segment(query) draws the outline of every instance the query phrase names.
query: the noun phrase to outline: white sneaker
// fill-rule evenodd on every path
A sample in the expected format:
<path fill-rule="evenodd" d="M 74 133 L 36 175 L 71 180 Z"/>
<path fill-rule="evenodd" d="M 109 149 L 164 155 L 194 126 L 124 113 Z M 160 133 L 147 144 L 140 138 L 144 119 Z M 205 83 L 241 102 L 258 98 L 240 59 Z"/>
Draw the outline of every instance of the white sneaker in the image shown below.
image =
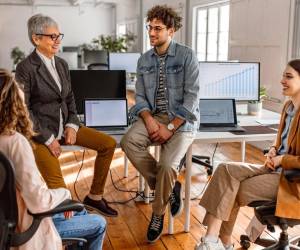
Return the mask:
<path fill-rule="evenodd" d="M 202 237 L 201 240 L 202 241 L 195 246 L 195 250 L 225 250 L 225 248 L 220 239 L 219 238 L 217 242 L 213 242 L 207 241 L 205 237 Z"/>

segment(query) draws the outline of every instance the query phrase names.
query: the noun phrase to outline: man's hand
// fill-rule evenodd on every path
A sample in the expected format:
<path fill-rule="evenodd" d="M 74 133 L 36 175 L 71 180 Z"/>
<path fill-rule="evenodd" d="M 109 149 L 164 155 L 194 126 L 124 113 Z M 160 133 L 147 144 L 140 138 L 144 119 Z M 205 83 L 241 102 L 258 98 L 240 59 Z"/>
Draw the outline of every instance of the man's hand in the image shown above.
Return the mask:
<path fill-rule="evenodd" d="M 75 130 L 76 129 L 74 129 L 70 127 L 66 127 L 64 131 L 65 142 L 67 145 L 71 145 L 75 144 L 76 140 L 76 134 L 77 134 Z"/>
<path fill-rule="evenodd" d="M 145 110 L 146 111 L 142 111 L 140 115 L 143 120 L 149 136 L 151 139 L 151 135 L 152 135 L 159 130 L 159 122 L 155 119 L 153 117 L 149 111 Z"/>
<path fill-rule="evenodd" d="M 166 125 L 159 123 L 159 130 L 155 133 L 150 136 L 150 139 L 155 142 L 157 142 L 161 144 L 165 143 L 167 141 L 173 136 L 173 132 L 169 130 L 168 129 Z"/>
<path fill-rule="evenodd" d="M 58 141 L 58 140 L 55 139 L 49 146 L 48 144 L 48 147 L 51 153 L 57 158 L 60 156 L 61 152 L 61 147 Z"/>

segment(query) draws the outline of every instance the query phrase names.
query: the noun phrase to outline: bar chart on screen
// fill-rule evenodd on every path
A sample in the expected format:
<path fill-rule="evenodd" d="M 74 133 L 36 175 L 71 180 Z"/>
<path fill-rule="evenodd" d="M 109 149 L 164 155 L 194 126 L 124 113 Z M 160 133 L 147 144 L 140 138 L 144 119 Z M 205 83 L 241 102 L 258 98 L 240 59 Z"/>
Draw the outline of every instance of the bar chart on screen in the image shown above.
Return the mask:
<path fill-rule="evenodd" d="M 247 100 L 258 100 L 259 80 L 259 63 L 212 63 L 206 62 L 208 63 L 200 63 L 200 98 L 233 98 L 240 101 Z"/>

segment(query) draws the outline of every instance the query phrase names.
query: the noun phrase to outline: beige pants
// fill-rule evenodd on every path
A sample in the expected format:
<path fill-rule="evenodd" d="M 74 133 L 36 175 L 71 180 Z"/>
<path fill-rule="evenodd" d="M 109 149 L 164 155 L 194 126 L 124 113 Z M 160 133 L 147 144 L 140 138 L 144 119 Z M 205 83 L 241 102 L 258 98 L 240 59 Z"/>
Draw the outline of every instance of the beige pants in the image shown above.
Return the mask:
<path fill-rule="evenodd" d="M 166 143 L 161 146 L 160 158 L 158 163 L 148 151 L 148 147 L 152 144 L 145 126 L 143 120 L 140 118 L 137 122 L 136 121 L 126 134 L 121 141 L 121 146 L 124 151 L 131 162 L 143 176 L 146 180 L 151 189 L 155 190 L 155 197 L 152 208 L 153 208 L 153 214 L 160 215 L 164 214 L 174 185 L 177 178 L 178 168 L 180 161 L 193 141 L 194 134 L 191 132 L 176 132 Z M 158 115 L 153 117 L 164 124 L 168 124 L 169 120 L 167 115 Z"/>
<path fill-rule="evenodd" d="M 226 164 L 224 163 L 219 165 L 214 174 L 211 181 L 200 202 L 200 205 L 204 207 L 208 213 L 223 221 L 220 232 L 220 235 L 231 235 L 238 213 L 240 207 L 245 206 L 254 201 L 258 201 L 262 200 L 271 201 L 276 199 L 279 183 L 280 173 L 274 172 L 260 165 L 249 164 L 245 163 L 230 163 Z M 206 224 L 205 217 L 203 223 Z"/>

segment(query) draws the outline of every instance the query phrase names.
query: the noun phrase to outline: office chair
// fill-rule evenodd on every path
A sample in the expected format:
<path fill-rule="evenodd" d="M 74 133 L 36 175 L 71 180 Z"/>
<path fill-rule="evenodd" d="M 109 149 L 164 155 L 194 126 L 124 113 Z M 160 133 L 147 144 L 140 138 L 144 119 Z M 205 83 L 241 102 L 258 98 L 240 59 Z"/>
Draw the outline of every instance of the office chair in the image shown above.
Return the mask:
<path fill-rule="evenodd" d="M 278 250 L 299 249 L 300 243 L 300 235 L 290 239 L 289 240 L 287 231 L 288 227 L 292 227 L 300 224 L 300 220 L 296 219 L 292 219 L 279 217 L 275 216 L 276 205 L 276 201 L 254 201 L 247 206 L 253 207 L 257 218 L 263 225 L 267 225 L 267 229 L 271 232 L 275 232 L 274 226 L 279 226 L 281 230 L 281 233 L 278 241 L 274 240 L 264 239 L 259 237 L 254 243 L 261 246 L 267 247 L 263 249 L 270 250 Z M 290 170 L 284 170 L 284 174 L 286 179 L 290 182 L 300 182 L 300 169 L 292 169 Z M 244 249 L 248 249 L 250 246 L 250 238 L 246 235 L 240 235 L 240 244 Z"/>
<path fill-rule="evenodd" d="M 206 156 L 194 155 L 192 155 L 192 162 L 205 167 L 207 172 L 207 175 L 210 176 L 212 175 L 213 171 L 213 165 L 212 167 L 210 157 Z M 181 160 L 178 168 L 179 170 L 180 171 L 185 164 L 186 160 L 186 155 L 184 155 L 184 156 Z"/>
<path fill-rule="evenodd" d="M 18 221 L 18 209 L 16 195 L 16 186 L 15 182 L 14 169 L 11 163 L 5 156 L 1 151 L 0 154 L 0 250 L 7 250 L 11 247 L 16 247 L 22 245 L 31 239 L 37 230 L 41 222 L 44 218 L 53 216 L 55 214 L 67 211 L 82 211 L 84 208 L 83 204 L 77 202 L 72 200 L 66 200 L 59 205 L 55 208 L 51 210 L 36 214 L 32 214 L 29 210 L 28 212 L 33 218 L 31 226 L 24 232 L 20 233 L 16 233 L 15 231 Z M 88 242 L 84 239 L 78 238 L 67 238 L 63 240 L 63 245 L 68 247 L 76 244 L 83 245 Z"/>
<path fill-rule="evenodd" d="M 91 65 L 90 63 L 87 67 L 88 70 L 109 70 L 109 68 L 108 64 L 100 63 L 92 63 Z"/>

